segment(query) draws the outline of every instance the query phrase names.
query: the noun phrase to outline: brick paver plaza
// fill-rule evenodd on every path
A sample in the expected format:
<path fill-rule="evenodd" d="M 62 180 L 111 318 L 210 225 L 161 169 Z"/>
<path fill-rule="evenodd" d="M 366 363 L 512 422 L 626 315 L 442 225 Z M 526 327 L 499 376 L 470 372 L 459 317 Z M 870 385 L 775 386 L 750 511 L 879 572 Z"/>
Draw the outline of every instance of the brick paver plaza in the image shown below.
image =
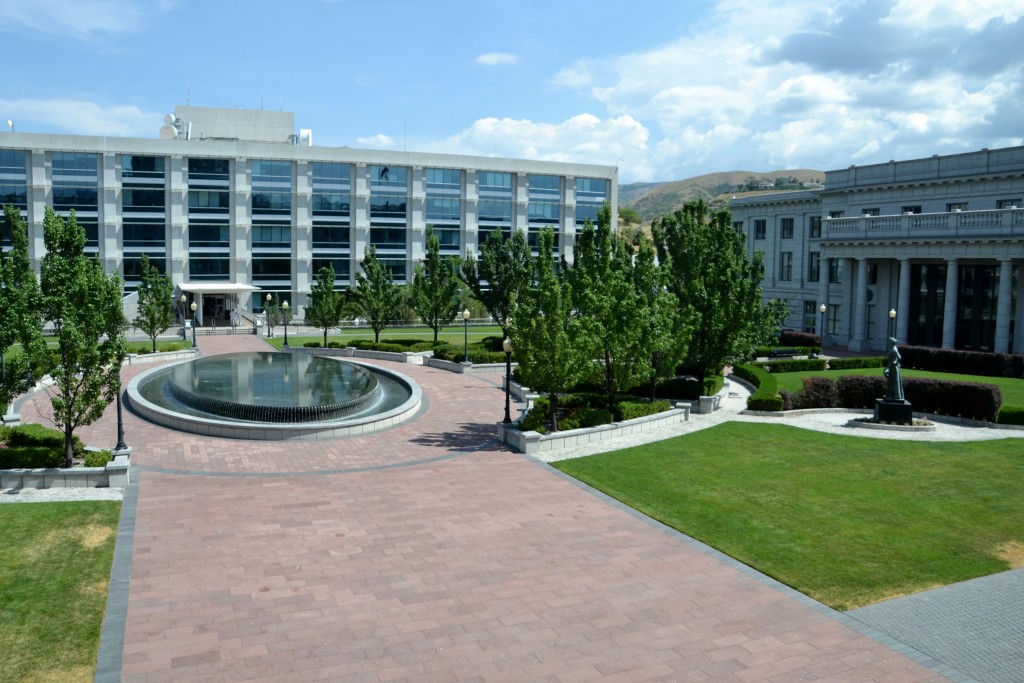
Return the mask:
<path fill-rule="evenodd" d="M 391 681 L 623 681 L 670 680 L 773 681 L 819 680 L 932 681 L 963 677 L 884 637 L 876 639 L 850 627 L 852 621 L 600 496 L 549 468 L 494 443 L 495 425 L 504 412 L 499 376 L 472 376 L 409 365 L 394 368 L 421 383 L 427 404 L 415 420 L 380 434 L 325 442 L 249 442 L 192 436 L 151 425 L 128 413 L 125 424 L 136 480 L 124 506 L 134 511 L 134 533 L 123 534 L 118 549 L 125 552 L 126 608 L 109 610 L 97 680 L 152 681 Z M 203 355 L 235 350 L 267 350 L 262 340 L 241 336 L 201 338 Z M 87 444 L 113 443 L 114 415 L 110 409 L 100 422 L 81 431 Z M 22 406 L 23 419 L 32 421 L 41 399 Z M 150 366 L 125 367 L 125 380 Z M 117 560 L 111 593 L 119 584 Z"/>

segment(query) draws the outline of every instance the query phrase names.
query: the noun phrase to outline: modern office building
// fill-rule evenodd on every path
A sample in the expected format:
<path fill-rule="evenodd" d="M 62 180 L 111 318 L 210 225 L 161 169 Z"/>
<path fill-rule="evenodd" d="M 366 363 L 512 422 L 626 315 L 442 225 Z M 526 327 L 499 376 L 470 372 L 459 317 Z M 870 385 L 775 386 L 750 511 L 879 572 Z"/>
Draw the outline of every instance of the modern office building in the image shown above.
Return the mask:
<path fill-rule="evenodd" d="M 825 342 L 858 351 L 883 350 L 890 334 L 905 344 L 969 350 L 1024 353 L 1024 288 L 1024 146 L 861 166 L 827 172 L 824 189 L 736 198 L 730 204 L 735 228 L 746 235 L 750 253 L 763 252 L 766 271 L 763 287 L 765 298 L 785 300 L 790 309 L 786 327 L 818 333 L 824 321 Z"/>
<path fill-rule="evenodd" d="M 366 248 L 371 244 L 399 283 L 411 281 L 415 265 L 425 256 L 425 228 L 431 224 L 440 238 L 443 253 L 457 256 L 478 249 L 490 231 L 524 231 L 532 245 L 543 228 L 556 229 L 558 250 L 571 260 L 577 230 L 607 201 L 617 219 L 617 168 L 613 166 L 313 146 L 311 130 L 296 131 L 293 113 L 178 106 L 153 139 L 0 132 L 0 203 L 18 206 L 29 224 L 31 255 L 37 266 L 44 252 L 43 217 L 47 205 L 66 217 L 73 209 L 87 233 L 87 250 L 98 256 L 108 272 L 120 272 L 130 293 L 138 284 L 143 253 L 169 275 L 180 293 L 197 302 L 199 325 L 226 324 L 233 309 L 246 316 L 261 311 L 266 294 L 290 303 L 299 320 L 318 270 L 332 263 L 338 288 L 352 285 Z"/>

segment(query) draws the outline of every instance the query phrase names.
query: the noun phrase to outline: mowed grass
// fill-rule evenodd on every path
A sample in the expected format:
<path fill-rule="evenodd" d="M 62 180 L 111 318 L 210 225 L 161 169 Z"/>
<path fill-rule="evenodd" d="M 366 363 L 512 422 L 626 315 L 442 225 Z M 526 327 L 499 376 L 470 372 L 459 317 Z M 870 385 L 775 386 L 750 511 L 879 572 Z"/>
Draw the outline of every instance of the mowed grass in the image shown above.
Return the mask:
<path fill-rule="evenodd" d="M 1003 397 L 1003 405 L 1024 407 L 1024 378 L 993 377 L 903 369 L 901 374 L 905 378 L 911 377 L 986 384 L 993 384 L 999 387 Z M 831 370 L 818 372 L 812 371 L 785 373 L 773 373 L 780 388 L 794 393 L 802 389 L 802 379 L 810 376 L 836 378 L 846 375 L 881 376 L 882 368 L 860 368 L 856 369 Z"/>
<path fill-rule="evenodd" d="M 120 509 L 120 502 L 95 501 L 91 502 L 0 504 L 0 547 L 3 553 L 0 571 L 0 681 L 54 681 L 68 682 L 93 681 Z"/>
<path fill-rule="evenodd" d="M 967 443 L 942 443 L 895 441 L 818 433 L 789 426 L 732 422 L 669 440 L 620 451 L 559 462 L 554 466 L 664 523 L 698 539 L 828 605 L 844 610 L 1024 565 L 1024 440 L 1014 439 Z"/>

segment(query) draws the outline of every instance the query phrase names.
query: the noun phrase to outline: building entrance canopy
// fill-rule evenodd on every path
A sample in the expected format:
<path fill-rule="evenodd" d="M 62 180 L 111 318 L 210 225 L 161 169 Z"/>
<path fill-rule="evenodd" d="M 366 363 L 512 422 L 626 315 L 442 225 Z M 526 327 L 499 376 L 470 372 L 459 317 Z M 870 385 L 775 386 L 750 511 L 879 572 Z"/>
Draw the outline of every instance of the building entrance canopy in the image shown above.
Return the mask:
<path fill-rule="evenodd" d="M 247 302 L 245 296 L 261 288 L 252 285 L 236 283 L 193 283 L 185 282 L 178 285 L 178 290 L 183 293 L 192 294 L 197 306 L 195 314 L 196 324 L 213 326 L 238 324 L 240 315 L 249 307 L 241 302 Z M 189 313 L 182 308 L 181 313 L 182 317 L 188 317 Z"/>

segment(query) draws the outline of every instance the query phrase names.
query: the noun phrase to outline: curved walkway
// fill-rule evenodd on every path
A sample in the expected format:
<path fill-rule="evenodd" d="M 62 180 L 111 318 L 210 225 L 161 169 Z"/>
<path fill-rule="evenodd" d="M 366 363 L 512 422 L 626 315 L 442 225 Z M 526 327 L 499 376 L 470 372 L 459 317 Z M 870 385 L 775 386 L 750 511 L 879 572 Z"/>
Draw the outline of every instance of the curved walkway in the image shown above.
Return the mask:
<path fill-rule="evenodd" d="M 384 433 L 327 442 L 247 442 L 180 434 L 126 415 L 125 434 L 133 450 L 134 479 L 126 494 L 97 679 L 130 681 L 499 680 L 503 681 L 658 680 L 780 681 L 819 680 L 929 681 L 971 679 L 922 653 L 864 626 L 493 441 L 494 425 L 504 411 L 498 376 L 460 375 L 423 367 L 400 367 L 421 384 L 430 402 L 416 420 Z M 204 354 L 266 347 L 254 337 L 210 337 L 199 340 Z M 90 444 L 112 443 L 115 431 L 113 410 L 81 434 Z M 46 411 L 40 396 L 20 408 L 27 421 Z"/>

